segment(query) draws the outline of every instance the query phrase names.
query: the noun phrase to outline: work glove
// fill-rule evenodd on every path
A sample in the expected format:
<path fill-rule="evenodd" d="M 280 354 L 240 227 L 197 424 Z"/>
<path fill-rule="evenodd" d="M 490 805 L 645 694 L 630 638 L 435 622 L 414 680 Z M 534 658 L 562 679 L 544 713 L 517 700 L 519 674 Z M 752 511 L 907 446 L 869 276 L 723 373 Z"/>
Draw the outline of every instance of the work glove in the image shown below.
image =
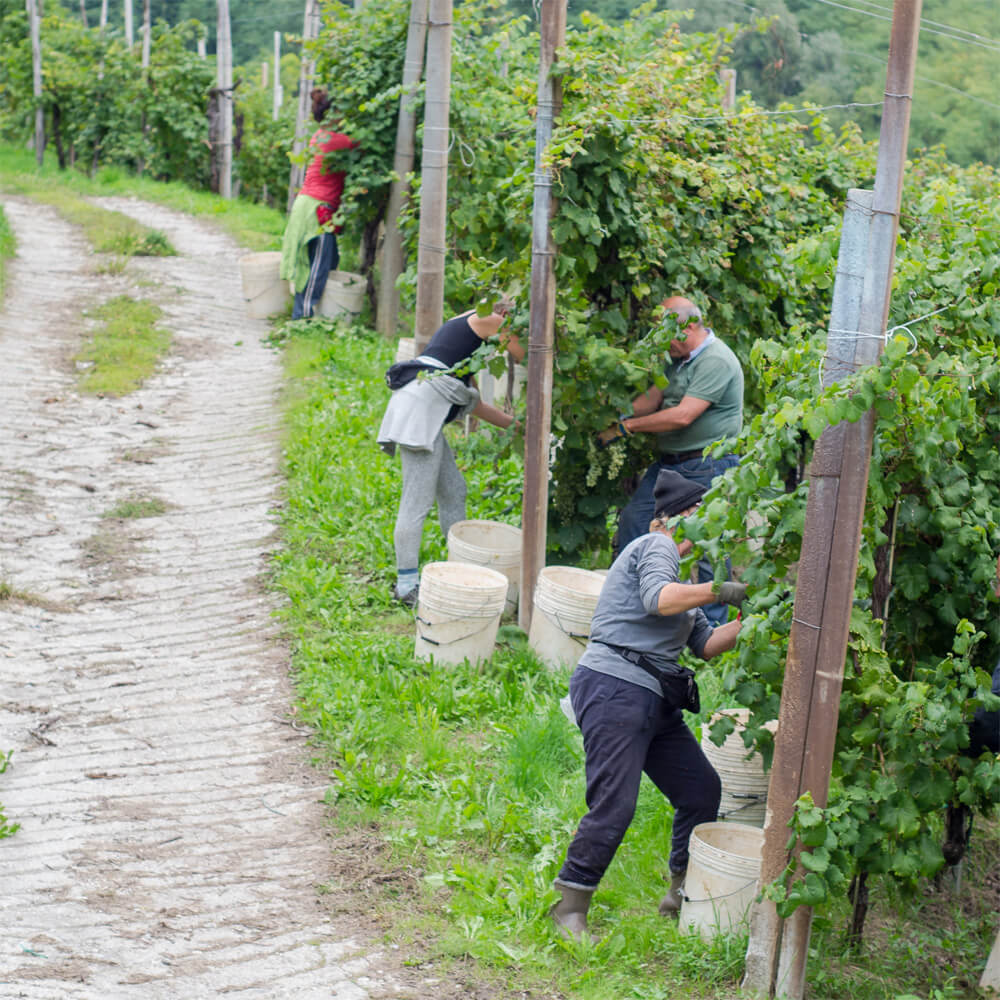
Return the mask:
<path fill-rule="evenodd" d="M 736 607 L 740 607 L 747 594 L 747 585 L 736 582 L 728 581 L 721 584 L 718 589 L 717 594 L 719 602 Z"/>
<path fill-rule="evenodd" d="M 623 418 L 619 418 L 617 422 L 595 436 L 598 448 L 603 449 L 614 441 L 624 437 L 631 436 L 631 432 L 626 430 L 623 423 Z"/>

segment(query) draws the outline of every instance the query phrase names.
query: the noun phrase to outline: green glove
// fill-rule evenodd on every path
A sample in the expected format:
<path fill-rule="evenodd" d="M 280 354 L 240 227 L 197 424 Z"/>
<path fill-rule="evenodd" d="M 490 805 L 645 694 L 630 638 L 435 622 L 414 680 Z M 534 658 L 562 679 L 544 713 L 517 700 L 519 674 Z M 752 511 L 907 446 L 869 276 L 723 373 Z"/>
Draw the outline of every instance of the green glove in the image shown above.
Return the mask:
<path fill-rule="evenodd" d="M 723 582 L 718 589 L 718 598 L 720 602 L 732 606 L 739 607 L 745 599 L 747 594 L 747 585 L 736 582 Z"/>

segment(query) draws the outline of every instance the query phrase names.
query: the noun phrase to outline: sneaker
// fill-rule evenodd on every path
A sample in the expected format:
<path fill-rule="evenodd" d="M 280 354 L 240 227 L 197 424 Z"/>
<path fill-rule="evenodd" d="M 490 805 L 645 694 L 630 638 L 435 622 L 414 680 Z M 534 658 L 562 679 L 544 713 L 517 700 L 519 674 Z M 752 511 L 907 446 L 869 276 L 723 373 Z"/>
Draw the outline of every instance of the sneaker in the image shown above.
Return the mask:
<path fill-rule="evenodd" d="M 418 591 L 419 587 L 415 587 L 404 595 L 395 594 L 396 598 L 400 603 L 409 608 L 416 608 L 418 601 Z"/>

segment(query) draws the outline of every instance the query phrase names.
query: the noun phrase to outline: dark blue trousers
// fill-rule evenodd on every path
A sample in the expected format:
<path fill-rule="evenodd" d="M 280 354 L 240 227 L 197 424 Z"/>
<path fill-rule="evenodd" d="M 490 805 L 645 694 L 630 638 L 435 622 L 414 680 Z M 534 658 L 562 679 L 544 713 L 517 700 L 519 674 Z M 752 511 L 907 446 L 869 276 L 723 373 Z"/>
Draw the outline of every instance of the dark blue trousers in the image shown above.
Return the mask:
<path fill-rule="evenodd" d="M 339 250 L 336 234 L 323 232 L 306 244 L 310 262 L 310 272 L 305 288 L 294 295 L 292 319 L 311 318 L 323 294 L 330 271 L 336 269 L 339 263 Z"/>
<path fill-rule="evenodd" d="M 669 864 L 672 873 L 687 868 L 689 835 L 696 825 L 716 820 L 721 796 L 721 782 L 678 710 L 668 710 L 662 698 L 644 687 L 579 666 L 570 680 L 571 702 L 583 735 L 586 758 L 586 815 L 581 819 L 558 877 L 563 883 L 586 888 L 596 887 L 610 864 L 634 816 L 643 771 L 675 807 Z"/>

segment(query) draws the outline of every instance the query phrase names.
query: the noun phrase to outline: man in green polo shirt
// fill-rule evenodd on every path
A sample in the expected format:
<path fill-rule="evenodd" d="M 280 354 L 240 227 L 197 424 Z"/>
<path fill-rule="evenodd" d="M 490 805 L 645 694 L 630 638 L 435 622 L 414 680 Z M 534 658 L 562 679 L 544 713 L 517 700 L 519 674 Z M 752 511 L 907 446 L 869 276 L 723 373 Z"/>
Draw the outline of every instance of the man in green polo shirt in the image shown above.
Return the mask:
<path fill-rule="evenodd" d="M 702 456 L 705 448 L 723 438 L 736 438 L 742 428 L 744 378 L 740 363 L 731 349 L 703 324 L 700 310 L 690 299 L 675 295 L 662 302 L 664 313 L 674 314 L 683 331 L 670 342 L 664 370 L 668 383 L 663 391 L 653 386 L 634 401 L 632 414 L 621 419 L 615 429 L 601 436 L 605 442 L 614 436 L 647 433 L 656 435 L 659 458 L 650 466 L 619 518 L 617 551 L 621 551 L 629 542 L 647 532 L 654 511 L 653 489 L 660 470 L 668 467 L 707 488 L 719 474 L 738 463 L 738 457 L 731 453 L 717 459 Z M 706 609 L 711 620 L 714 613 L 725 614 L 725 607 Z"/>

